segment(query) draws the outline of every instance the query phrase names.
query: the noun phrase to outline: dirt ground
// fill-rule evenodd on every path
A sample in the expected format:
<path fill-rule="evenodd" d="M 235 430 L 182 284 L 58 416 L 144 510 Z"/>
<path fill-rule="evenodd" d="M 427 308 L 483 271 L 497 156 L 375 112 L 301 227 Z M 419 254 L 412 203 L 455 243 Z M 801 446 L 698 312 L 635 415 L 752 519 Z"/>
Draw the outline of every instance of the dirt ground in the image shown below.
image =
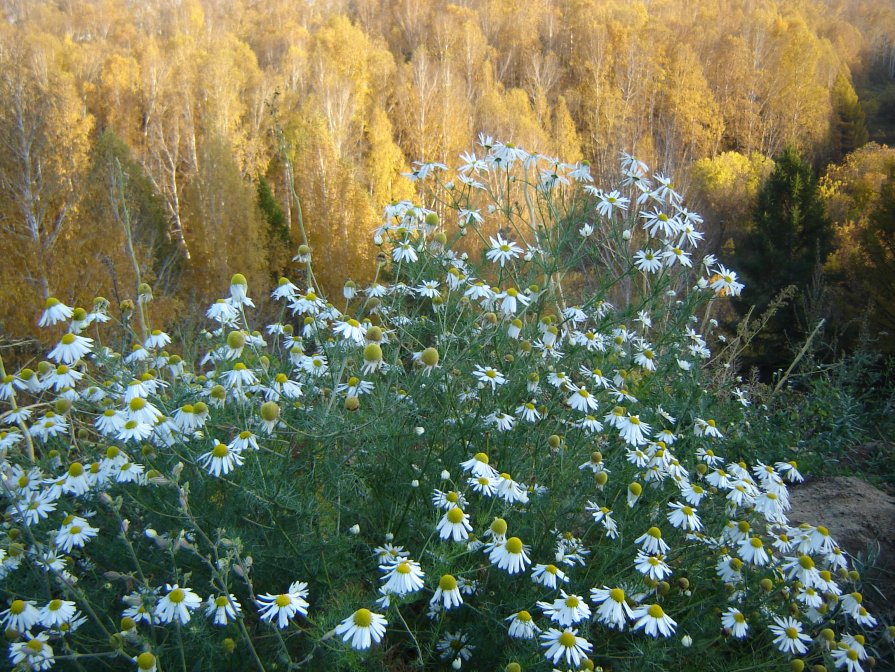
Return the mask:
<path fill-rule="evenodd" d="M 821 479 L 790 488 L 792 507 L 789 517 L 792 524 L 807 523 L 826 526 L 838 544 L 856 560 L 853 564 L 860 570 L 865 581 L 871 584 L 874 588 L 864 587 L 864 597 L 876 607 L 876 615 L 895 612 L 895 497 L 858 478 L 850 476 Z"/>

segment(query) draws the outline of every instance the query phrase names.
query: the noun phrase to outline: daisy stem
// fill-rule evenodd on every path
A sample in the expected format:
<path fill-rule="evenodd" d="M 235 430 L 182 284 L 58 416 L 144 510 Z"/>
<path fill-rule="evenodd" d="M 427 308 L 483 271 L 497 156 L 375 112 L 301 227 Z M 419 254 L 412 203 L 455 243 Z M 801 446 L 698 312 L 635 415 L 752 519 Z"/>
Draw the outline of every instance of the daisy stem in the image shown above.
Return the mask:
<path fill-rule="evenodd" d="M 423 658 L 422 651 L 419 643 L 413 632 L 412 628 L 410 628 L 399 608 L 396 607 L 395 611 L 396 611 L 404 627 L 414 643 L 419 663 L 421 668 L 425 666 L 425 662 Z"/>
<path fill-rule="evenodd" d="M 28 460 L 33 464 L 35 461 L 35 451 L 33 441 L 30 432 L 25 424 L 23 419 L 19 418 L 16 423 L 23 433 L 26 443 Z M 18 409 L 14 391 L 8 398 L 14 414 Z M 3 361 L 2 354 L 0 354 L 0 381 L 7 376 Z"/>

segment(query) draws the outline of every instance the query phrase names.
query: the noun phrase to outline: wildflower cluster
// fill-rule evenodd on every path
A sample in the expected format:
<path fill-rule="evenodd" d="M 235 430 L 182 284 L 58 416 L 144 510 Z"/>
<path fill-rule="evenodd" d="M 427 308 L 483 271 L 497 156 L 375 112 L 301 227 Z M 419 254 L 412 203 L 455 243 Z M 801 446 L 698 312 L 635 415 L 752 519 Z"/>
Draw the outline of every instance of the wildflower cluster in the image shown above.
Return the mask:
<path fill-rule="evenodd" d="M 0 617 L 9 639 L 9 660 L 22 669 L 49 670 L 64 656 L 95 657 L 123 669 L 153 670 L 175 660 L 193 669 L 215 669 L 216 656 L 229 655 L 242 670 L 291 661 L 333 670 L 361 655 L 384 668 L 397 659 L 420 666 L 486 669 L 593 669 L 594 663 L 632 670 L 642 649 L 667 669 L 693 669 L 708 647 L 759 666 L 790 658 L 855 671 L 886 650 L 878 621 L 863 605 L 859 576 L 826 528 L 788 519 L 788 483 L 802 479 L 795 462 L 747 463 L 749 456 L 725 454 L 725 436 L 742 417 L 742 393 L 711 387 L 704 373 L 712 339 L 706 307 L 743 290 L 734 273 L 709 256 L 695 262 L 699 217 L 685 208 L 671 181 L 624 155 L 619 186 L 611 190 L 595 188 L 586 164 L 568 164 L 481 137 L 482 156 L 465 153 L 455 174 L 440 164 L 418 164 L 409 177 L 419 182 L 429 207 L 403 201 L 389 206 L 374 239 L 386 259 L 375 282 L 362 289 L 347 283 L 339 309 L 314 286 L 312 272 L 300 286 L 283 277 L 272 293 L 280 314 L 263 326 L 252 324 L 253 301 L 244 276 L 234 275 L 228 295 L 209 307 L 204 349 L 193 366 L 174 353 L 174 339 L 158 330 L 136 335 L 126 352 L 116 352 L 106 302 L 90 315 L 50 299 L 39 324 L 66 332 L 38 367 L 0 375 L 0 480 L 5 507 L 0 569 L 7 602 Z M 304 245 L 295 259 L 310 271 L 314 252 Z"/>

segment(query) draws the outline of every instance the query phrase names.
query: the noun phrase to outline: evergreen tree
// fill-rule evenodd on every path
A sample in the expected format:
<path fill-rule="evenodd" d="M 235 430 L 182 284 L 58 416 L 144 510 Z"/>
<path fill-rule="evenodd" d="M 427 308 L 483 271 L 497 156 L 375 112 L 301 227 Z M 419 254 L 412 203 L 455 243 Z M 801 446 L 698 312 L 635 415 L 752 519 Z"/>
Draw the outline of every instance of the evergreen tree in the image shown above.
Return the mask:
<path fill-rule="evenodd" d="M 895 341 L 892 336 L 895 331 L 895 308 L 892 303 L 892 296 L 895 289 L 895 169 L 882 185 L 876 206 L 869 218 L 868 226 L 859 232 L 859 244 L 862 253 L 859 257 L 861 263 L 858 270 L 864 296 L 870 305 L 870 322 L 880 336 L 885 335 L 878 343 L 885 352 L 895 352 Z"/>
<path fill-rule="evenodd" d="M 816 273 L 831 251 L 833 238 L 833 227 L 825 212 L 813 170 L 793 148 L 788 148 L 777 158 L 775 168 L 758 193 L 750 227 L 737 244 L 736 266 L 746 281 L 748 291 L 736 306 L 742 315 L 754 304 L 757 314 L 761 314 L 778 293 L 792 284 L 803 294 L 809 290 Z M 797 300 L 777 312 L 759 339 L 747 363 L 759 367 L 766 375 L 786 364 L 790 356 L 789 344 L 796 343 L 805 336 L 805 326 L 797 310 Z"/>

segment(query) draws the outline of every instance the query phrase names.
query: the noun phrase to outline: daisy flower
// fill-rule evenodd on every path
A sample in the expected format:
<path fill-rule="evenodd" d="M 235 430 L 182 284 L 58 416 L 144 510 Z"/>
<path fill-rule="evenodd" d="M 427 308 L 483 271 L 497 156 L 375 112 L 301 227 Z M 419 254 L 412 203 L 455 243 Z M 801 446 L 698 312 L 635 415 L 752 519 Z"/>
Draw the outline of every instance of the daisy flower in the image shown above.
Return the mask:
<path fill-rule="evenodd" d="M 50 670 L 55 662 L 53 649 L 47 642 L 50 634 L 42 632 L 35 637 L 29 637 L 27 641 L 19 641 L 10 645 L 9 656 L 13 665 L 17 669 L 39 671 Z"/>
<path fill-rule="evenodd" d="M 467 501 L 462 493 L 455 491 L 444 492 L 435 488 L 432 497 L 432 501 L 433 505 L 440 509 L 449 510 L 455 507 L 460 507 L 461 509 L 466 506 Z"/>
<path fill-rule="evenodd" d="M 228 474 L 238 466 L 242 466 L 244 460 L 240 451 L 233 449 L 222 443 L 217 443 L 212 450 L 199 456 L 198 461 L 213 476 L 218 477 Z"/>
<path fill-rule="evenodd" d="M 557 589 L 558 582 L 569 583 L 569 578 L 565 573 L 553 564 L 537 564 L 532 571 L 532 581 L 539 585 L 542 585 L 552 590 Z"/>
<path fill-rule="evenodd" d="M 530 613 L 526 610 L 522 610 L 513 614 L 505 619 L 509 624 L 508 634 L 511 638 L 522 639 L 534 639 L 541 630 L 534 622 Z"/>
<path fill-rule="evenodd" d="M 363 608 L 358 610 L 341 622 L 335 629 L 336 634 L 342 637 L 344 642 L 350 642 L 351 647 L 356 650 L 365 650 L 370 648 L 373 643 L 379 643 L 385 634 L 387 623 L 386 617 L 373 613 L 367 609 Z"/>
<path fill-rule="evenodd" d="M 483 367 L 479 365 L 476 365 L 473 372 L 474 377 L 481 383 L 484 385 L 490 385 L 492 391 L 496 390 L 497 386 L 506 383 L 506 378 L 497 370 L 492 367 Z"/>
<path fill-rule="evenodd" d="M 596 613 L 597 619 L 611 629 L 623 630 L 626 620 L 634 620 L 634 614 L 627 602 L 624 590 L 620 588 L 593 588 L 590 592 L 591 600 L 596 604 L 600 605 Z"/>
<path fill-rule="evenodd" d="M 436 647 L 443 660 L 455 659 L 452 667 L 459 670 L 463 661 L 469 660 L 475 647 L 469 643 L 469 634 L 464 632 L 456 633 L 447 632 L 444 636 L 437 644 Z"/>
<path fill-rule="evenodd" d="M 633 619 L 636 619 L 633 628 L 636 630 L 642 628 L 647 635 L 654 637 L 661 635 L 669 638 L 674 632 L 677 623 L 666 614 L 660 605 L 656 604 L 651 605 L 642 605 L 633 610 L 632 615 Z"/>
<path fill-rule="evenodd" d="M 742 540 L 739 544 L 738 552 L 743 561 L 752 564 L 759 566 L 763 566 L 769 562 L 770 558 L 765 550 L 763 541 L 760 537 L 754 536 Z"/>
<path fill-rule="evenodd" d="M 166 584 L 167 595 L 161 598 L 155 608 L 154 613 L 161 623 L 171 623 L 176 619 L 182 624 L 188 623 L 191 617 L 190 612 L 201 606 L 202 602 L 201 598 L 188 588 L 180 588 L 177 583 L 173 585 Z"/>
<path fill-rule="evenodd" d="M 653 580 L 658 581 L 662 581 L 673 572 L 671 568 L 665 563 L 662 555 L 647 555 L 642 551 L 638 551 L 635 561 L 635 568 L 644 575 Z"/>
<path fill-rule="evenodd" d="M 454 576 L 447 574 L 441 577 L 439 581 L 438 587 L 430 601 L 430 605 L 439 605 L 447 610 L 463 605 L 463 599 L 458 587 L 458 583 Z"/>
<path fill-rule="evenodd" d="M 770 630 L 775 637 L 773 643 L 779 648 L 781 652 L 799 655 L 806 653 L 808 649 L 805 643 L 811 643 L 812 640 L 810 636 L 802 632 L 802 624 L 797 620 L 791 617 L 782 618 L 775 616 L 774 620 L 776 624 L 770 626 Z"/>
<path fill-rule="evenodd" d="M 489 458 L 487 454 L 479 452 L 470 459 L 460 463 L 460 466 L 466 471 L 470 473 L 475 477 L 484 476 L 490 478 L 498 478 L 498 473 L 494 468 L 489 465 Z"/>
<path fill-rule="evenodd" d="M 305 599 L 308 595 L 307 583 L 296 581 L 291 584 L 287 593 L 276 595 L 267 593 L 258 597 L 256 601 L 259 607 L 259 612 L 262 620 L 269 623 L 276 617 L 278 628 L 282 629 L 287 627 L 290 619 L 296 615 L 307 616 L 307 611 L 309 604 Z"/>
<path fill-rule="evenodd" d="M 518 257 L 523 253 L 523 249 L 514 242 L 505 240 L 499 232 L 496 239 L 489 236 L 491 247 L 486 253 L 486 257 L 489 261 L 499 263 L 502 269 L 506 262 Z"/>
<path fill-rule="evenodd" d="M 462 541 L 468 538 L 472 528 L 470 523 L 468 514 L 464 513 L 460 508 L 455 506 L 446 512 L 439 521 L 436 528 L 441 539 L 445 540 L 450 538 L 456 541 Z"/>
<path fill-rule="evenodd" d="M 598 407 L 598 401 L 588 392 L 584 386 L 576 387 L 574 392 L 566 402 L 574 410 L 583 412 L 596 411 Z"/>
<path fill-rule="evenodd" d="M 510 504 L 518 502 L 523 504 L 528 502 L 529 500 L 526 488 L 513 480 L 510 474 L 504 472 L 500 474 L 496 481 L 497 484 L 496 489 L 496 494 Z"/>
<path fill-rule="evenodd" d="M 671 502 L 667 505 L 672 509 L 667 515 L 667 518 L 673 527 L 693 532 L 701 530 L 702 524 L 695 510 L 692 506 L 683 504 L 676 502 Z M 691 485 L 684 488 L 691 496 L 687 501 L 700 500 L 705 493 L 701 487 Z M 686 499 L 688 493 L 682 492 Z"/>
<path fill-rule="evenodd" d="M 97 536 L 99 529 L 90 526 L 88 522 L 82 518 L 74 516 L 68 516 L 62 526 L 58 531 L 55 538 L 55 543 L 58 549 L 65 553 L 70 553 L 73 548 L 82 548 L 91 539 Z"/>
<path fill-rule="evenodd" d="M 36 607 L 34 601 L 26 601 L 19 599 L 11 601 L 9 608 L 0 613 L 0 617 L 5 629 L 23 633 L 27 632 L 36 624 L 40 622 L 41 618 L 41 613 Z"/>
<path fill-rule="evenodd" d="M 540 635 L 542 646 L 546 647 L 545 657 L 555 665 L 563 658 L 567 666 L 578 668 L 583 658 L 592 650 L 592 646 L 586 639 L 577 636 L 577 630 L 569 628 L 562 630 L 551 628 Z"/>
<path fill-rule="evenodd" d="M 71 333 L 67 333 L 62 336 L 60 341 L 52 351 L 48 354 L 48 358 L 58 363 L 64 364 L 69 366 L 73 365 L 90 352 L 94 340 Z"/>
<path fill-rule="evenodd" d="M 398 263 L 405 262 L 412 263 L 417 261 L 418 257 L 416 250 L 412 246 L 411 242 L 407 240 L 403 240 L 394 247 L 392 251 L 392 257 L 394 261 Z"/>
<path fill-rule="evenodd" d="M 409 559 L 405 559 L 389 565 L 380 565 L 379 569 L 387 573 L 382 579 L 386 582 L 382 587 L 383 592 L 401 596 L 422 589 L 424 585 L 423 579 L 425 575 L 418 563 Z"/>
<path fill-rule="evenodd" d="M 831 656 L 835 664 L 836 668 L 844 668 L 849 672 L 864 672 L 860 663 L 861 658 L 862 660 L 861 651 L 842 641 L 836 648 L 831 651 Z"/>
<path fill-rule="evenodd" d="M 642 272 L 649 273 L 654 273 L 659 271 L 662 266 L 662 260 L 660 255 L 653 250 L 647 249 L 636 252 L 634 256 L 634 261 L 636 268 Z"/>
<path fill-rule="evenodd" d="M 209 596 L 206 602 L 206 606 L 205 613 L 207 617 L 212 619 L 213 624 L 222 626 L 226 625 L 231 621 L 238 619 L 242 613 L 242 608 L 235 596 L 231 594 L 227 595 Z"/>
<path fill-rule="evenodd" d="M 749 626 L 743 613 L 735 607 L 729 607 L 722 615 L 722 626 L 729 631 L 734 638 L 741 639 L 746 637 L 748 632 Z"/>
<path fill-rule="evenodd" d="M 542 601 L 538 601 L 537 605 L 544 613 L 548 617 L 560 626 L 568 626 L 573 625 L 590 617 L 590 609 L 582 597 L 572 594 L 567 594 L 564 590 L 560 590 L 561 597 L 556 598 L 552 603 Z"/>
<path fill-rule="evenodd" d="M 737 274 L 733 271 L 719 264 L 710 281 L 710 287 L 720 296 L 739 296 L 745 285 L 737 281 Z"/>
<path fill-rule="evenodd" d="M 526 553 L 527 549 L 518 537 L 511 537 L 504 542 L 496 544 L 491 551 L 488 559 L 500 569 L 505 570 L 511 575 L 524 571 L 527 564 L 530 564 L 530 559 Z"/>
<path fill-rule="evenodd" d="M 646 553 L 653 555 L 660 554 L 665 554 L 669 550 L 669 546 L 662 538 L 661 530 L 657 527 L 653 526 L 648 529 L 648 531 L 636 539 L 635 543 L 640 545 L 642 550 Z"/>
<path fill-rule="evenodd" d="M 47 327 L 52 326 L 59 322 L 67 320 L 71 318 L 73 314 L 73 309 L 67 306 L 54 297 L 49 297 L 45 303 L 45 309 L 40 318 L 38 324 L 39 327 Z"/>

